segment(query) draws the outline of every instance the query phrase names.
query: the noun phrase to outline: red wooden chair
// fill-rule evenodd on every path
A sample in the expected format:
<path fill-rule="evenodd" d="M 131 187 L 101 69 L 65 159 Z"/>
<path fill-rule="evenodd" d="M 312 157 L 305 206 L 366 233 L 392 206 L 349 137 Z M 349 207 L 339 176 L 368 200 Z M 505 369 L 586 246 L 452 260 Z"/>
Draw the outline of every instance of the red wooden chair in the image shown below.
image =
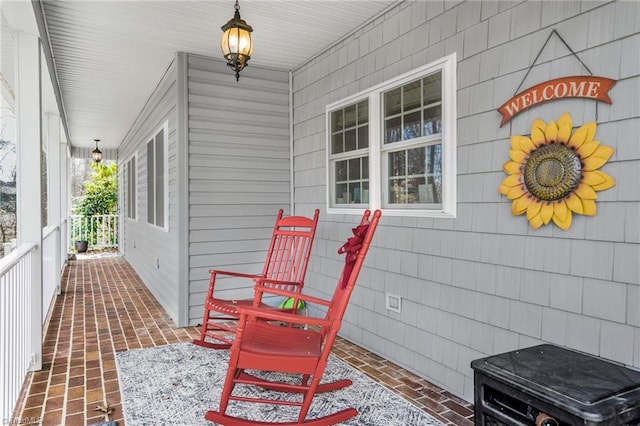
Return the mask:
<path fill-rule="evenodd" d="M 319 216 L 319 209 L 315 210 L 313 218 L 301 216 L 293 216 L 283 217 L 283 210 L 279 209 L 270 244 L 267 253 L 267 257 L 261 274 L 251 274 L 213 269 L 209 271 L 210 275 L 210 283 L 204 306 L 204 312 L 200 339 L 192 340 L 196 345 L 217 349 L 225 349 L 231 347 L 233 337 L 228 334 L 235 332 L 235 327 L 228 321 L 237 321 L 239 314 L 237 309 L 241 306 L 250 306 L 254 305 L 254 299 L 238 300 L 229 300 L 215 297 L 214 290 L 217 276 L 237 277 L 255 281 L 254 285 L 263 285 L 294 293 L 299 293 L 304 285 L 304 281 Z M 263 302 L 256 302 L 256 306 L 268 307 Z M 261 278 L 269 278 L 268 282 L 260 281 Z M 297 303 L 294 303 L 293 312 L 297 310 Z M 218 342 L 206 341 L 207 337 Z"/>
<path fill-rule="evenodd" d="M 255 287 L 258 300 L 263 294 L 273 294 L 289 297 L 296 297 L 310 304 L 320 305 L 326 312 L 324 318 L 305 317 L 298 315 L 253 307 L 239 306 L 240 318 L 235 340 L 231 348 L 229 365 L 222 393 L 219 409 L 205 412 L 205 419 L 224 425 L 309 425 L 326 426 L 344 421 L 359 414 L 355 408 L 349 408 L 318 418 L 306 419 L 309 408 L 316 393 L 336 390 L 351 385 L 351 381 L 346 379 L 320 384 L 333 343 L 340 328 L 343 316 L 381 215 L 379 209 L 372 215 L 367 209 L 359 226 L 353 229 L 354 235 L 340 248 L 339 253 L 346 253 L 345 265 L 331 301 L 262 286 Z M 300 406 L 298 419 L 294 422 L 268 422 L 246 419 L 226 414 L 230 400 L 294 406 Z M 248 385 L 283 392 L 302 393 L 302 401 L 245 396 L 234 394 L 236 384 Z M 271 381 L 248 374 L 247 370 L 287 373 L 299 376 L 299 382 Z M 281 327 L 278 323 L 306 323 L 308 328 Z"/>

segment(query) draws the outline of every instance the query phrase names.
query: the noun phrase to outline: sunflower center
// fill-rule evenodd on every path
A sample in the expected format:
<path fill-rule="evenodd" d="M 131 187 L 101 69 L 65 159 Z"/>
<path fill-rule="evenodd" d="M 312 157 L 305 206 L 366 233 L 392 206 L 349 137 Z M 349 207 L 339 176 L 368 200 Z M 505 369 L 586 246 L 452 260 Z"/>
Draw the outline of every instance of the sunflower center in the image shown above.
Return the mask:
<path fill-rule="evenodd" d="M 531 194 L 541 200 L 548 201 L 553 201 L 563 198 L 571 193 L 578 185 L 581 175 L 581 164 L 579 156 L 572 150 L 564 145 L 560 144 L 549 144 L 536 149 L 525 163 L 524 172 L 525 185 Z"/>

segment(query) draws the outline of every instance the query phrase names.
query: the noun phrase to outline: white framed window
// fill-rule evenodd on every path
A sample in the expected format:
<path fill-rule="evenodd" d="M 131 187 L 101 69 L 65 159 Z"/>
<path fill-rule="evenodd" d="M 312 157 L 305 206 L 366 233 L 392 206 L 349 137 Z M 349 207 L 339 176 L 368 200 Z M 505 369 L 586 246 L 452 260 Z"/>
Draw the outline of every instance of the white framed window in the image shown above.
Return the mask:
<path fill-rule="evenodd" d="M 359 213 L 364 208 L 382 208 L 387 215 L 441 217 L 456 217 L 456 55 L 452 54 L 369 89 L 329 105 L 326 109 L 327 131 L 327 204 L 329 213 Z"/>
<path fill-rule="evenodd" d="M 126 196 L 126 217 L 133 220 L 137 220 L 137 180 L 137 154 L 135 154 L 125 163 L 125 171 L 126 187 L 127 191 Z"/>
<path fill-rule="evenodd" d="M 168 122 L 165 123 L 146 144 L 147 156 L 147 220 L 149 224 L 168 230 L 167 218 L 168 214 L 168 205 L 167 200 L 168 196 L 167 181 L 167 146 Z"/>

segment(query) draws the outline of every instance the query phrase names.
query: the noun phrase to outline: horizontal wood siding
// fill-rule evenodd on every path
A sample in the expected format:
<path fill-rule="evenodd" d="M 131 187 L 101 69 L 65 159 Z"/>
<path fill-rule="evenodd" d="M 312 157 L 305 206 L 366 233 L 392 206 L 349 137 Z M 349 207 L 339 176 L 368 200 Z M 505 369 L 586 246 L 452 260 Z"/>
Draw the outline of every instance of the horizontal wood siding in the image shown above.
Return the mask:
<path fill-rule="evenodd" d="M 226 65 L 221 61 L 189 54 L 188 61 L 189 214 L 189 281 L 190 285 L 189 316 L 191 324 L 201 323 L 204 297 L 208 287 L 208 270 L 212 268 L 257 273 L 261 271 L 278 209 L 283 208 L 289 214 L 290 199 L 289 85 L 287 72 L 253 68 L 251 74 L 242 74 L 238 83 Z M 235 279 L 221 279 L 217 287 L 220 296 L 229 298 L 250 297 L 252 283 Z"/>
<path fill-rule="evenodd" d="M 383 216 L 341 330 L 343 336 L 401 365 L 467 399 L 473 401 L 473 376 L 471 360 L 548 341 L 640 368 L 640 184 L 640 102 L 640 64 L 637 53 L 640 49 L 640 2 L 598 2 L 406 1 L 293 72 L 295 205 L 296 212 L 326 204 L 325 106 L 452 53 L 457 53 L 457 218 L 439 219 Z M 595 102 L 582 99 L 549 102 L 518 115 L 509 125 L 499 128 L 501 115 L 495 110 L 515 93 L 552 29 L 556 29 L 595 75 L 618 80 L 610 93 L 613 105 L 598 103 L 596 139 L 616 150 L 603 170 L 617 179 L 616 187 L 598 193 L 597 216 L 574 215 L 571 230 L 563 232 L 552 224 L 533 232 L 524 216 L 512 216 L 510 201 L 497 192 L 505 175 L 502 166 L 509 158 L 510 134 L 528 135 L 533 119 L 556 120 L 564 110 L 572 114 L 575 127 L 596 119 Z M 357 217 L 332 214 L 321 222 L 305 289 L 323 297 L 336 280 L 341 261 L 335 252 Z M 526 79 L 521 89 L 555 78 L 589 74 L 557 37 L 552 38 Z M 401 314 L 385 309 L 385 292 L 403 297 Z"/>
<path fill-rule="evenodd" d="M 177 117 L 176 108 L 177 102 L 176 65 L 173 61 L 142 110 L 119 148 L 119 168 L 136 153 L 138 158 L 137 169 L 137 221 L 126 218 L 126 200 L 121 195 L 121 218 L 123 239 L 120 243 L 120 249 L 129 262 L 175 323 L 179 323 L 178 288 L 179 279 L 178 262 L 178 243 L 180 235 L 177 216 Z M 147 221 L 147 185 L 148 181 L 146 144 L 157 132 L 166 121 L 168 121 L 168 197 L 168 232 L 151 225 Z"/>

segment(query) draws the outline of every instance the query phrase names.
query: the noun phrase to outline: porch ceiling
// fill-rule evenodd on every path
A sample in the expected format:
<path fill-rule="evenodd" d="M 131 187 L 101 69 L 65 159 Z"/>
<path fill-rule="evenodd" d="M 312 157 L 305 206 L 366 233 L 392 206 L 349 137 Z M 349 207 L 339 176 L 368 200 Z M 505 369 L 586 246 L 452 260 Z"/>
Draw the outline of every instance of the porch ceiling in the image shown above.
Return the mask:
<path fill-rule="evenodd" d="M 219 43 L 222 25 L 233 16 L 234 0 L 120 1 L 74 1 L 42 0 L 43 10 L 69 130 L 69 140 L 76 147 L 94 147 L 93 139 L 101 139 L 100 148 L 117 148 L 178 50 L 221 58 Z M 241 17 L 254 28 L 255 50 L 249 64 L 286 70 L 294 69 L 400 0 L 240 0 Z M 235 82 L 230 70 L 230 84 Z"/>

